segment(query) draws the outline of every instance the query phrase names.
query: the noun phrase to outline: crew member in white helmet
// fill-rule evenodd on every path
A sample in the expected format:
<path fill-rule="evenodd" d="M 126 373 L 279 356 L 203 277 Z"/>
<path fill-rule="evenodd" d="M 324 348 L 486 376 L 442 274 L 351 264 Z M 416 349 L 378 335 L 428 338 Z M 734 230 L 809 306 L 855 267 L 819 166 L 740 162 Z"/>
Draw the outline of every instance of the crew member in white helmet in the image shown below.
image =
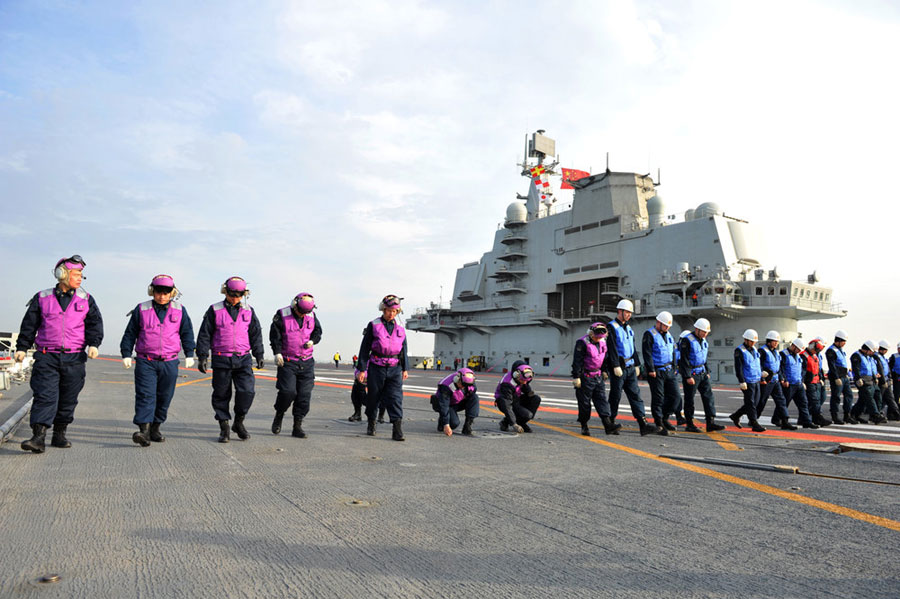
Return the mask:
<path fill-rule="evenodd" d="M 848 337 L 846 332 L 842 330 L 837 330 L 834 336 L 834 341 L 825 352 L 826 360 L 828 364 L 828 379 L 830 387 L 830 411 L 833 424 L 842 425 L 847 421 L 852 418 L 850 413 L 853 405 L 853 399 L 852 386 L 849 379 L 850 361 L 844 349 Z M 837 410 L 842 407 L 843 420 Z"/>
<path fill-rule="evenodd" d="M 682 378 L 684 393 L 684 410 L 685 430 L 689 432 L 701 432 L 694 423 L 694 395 L 699 392 L 703 403 L 706 423 L 707 433 L 722 430 L 726 427 L 715 423 L 716 410 L 714 397 L 709 380 L 708 357 L 708 342 L 706 338 L 711 331 L 710 322 L 704 318 L 698 318 L 693 326 L 693 331 L 683 336 L 680 342 L 680 353 L 679 370 Z"/>
<path fill-rule="evenodd" d="M 631 300 L 623 299 L 617 304 L 617 317 L 608 325 L 608 362 L 611 368 L 609 402 L 612 422 L 614 426 L 623 389 L 628 399 L 632 413 L 639 425 L 641 436 L 657 432 L 656 428 L 645 421 L 645 410 L 638 385 L 638 377 L 640 373 L 640 358 L 634 347 L 634 331 L 628 323 L 635 309 Z"/>
<path fill-rule="evenodd" d="M 677 430 L 668 421 L 668 416 L 676 411 L 676 407 L 681 401 L 681 394 L 677 383 L 675 351 L 676 343 L 669 330 L 673 322 L 672 314 L 663 310 L 657 316 L 653 327 L 645 332 L 642 339 L 642 353 L 651 394 L 651 411 L 658 435 L 667 435 L 669 431 Z"/>
<path fill-rule="evenodd" d="M 734 360 L 735 372 L 744 397 L 744 411 L 747 415 L 751 425 L 751 429 L 755 432 L 763 432 L 767 430 L 757 421 L 756 406 L 759 402 L 760 394 L 760 381 L 762 377 L 762 371 L 759 352 L 754 346 L 758 340 L 758 333 L 752 329 L 747 329 L 743 334 L 743 343 L 734 350 Z M 740 414 L 732 413 L 730 417 L 737 428 L 742 428 L 740 424 Z"/>

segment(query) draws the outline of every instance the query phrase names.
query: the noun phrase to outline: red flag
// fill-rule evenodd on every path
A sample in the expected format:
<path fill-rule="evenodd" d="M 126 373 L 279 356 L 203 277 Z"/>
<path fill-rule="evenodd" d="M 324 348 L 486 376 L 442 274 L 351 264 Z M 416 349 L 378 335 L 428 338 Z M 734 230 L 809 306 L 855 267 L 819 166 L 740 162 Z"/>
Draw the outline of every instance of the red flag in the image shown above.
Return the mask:
<path fill-rule="evenodd" d="M 573 189 L 573 187 L 566 182 L 573 181 L 590 176 L 590 173 L 581 170 L 562 168 L 562 183 L 559 189 Z"/>

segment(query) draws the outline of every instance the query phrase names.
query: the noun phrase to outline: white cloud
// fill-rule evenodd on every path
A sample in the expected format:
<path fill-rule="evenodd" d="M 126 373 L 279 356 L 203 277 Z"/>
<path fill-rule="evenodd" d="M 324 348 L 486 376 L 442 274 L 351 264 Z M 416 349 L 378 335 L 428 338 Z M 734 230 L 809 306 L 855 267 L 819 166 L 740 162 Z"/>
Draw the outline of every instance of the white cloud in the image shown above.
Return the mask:
<path fill-rule="evenodd" d="M 6 156 L 0 156 L 0 170 L 6 170 L 21 173 L 27 173 L 31 171 L 27 164 L 27 154 L 23 151 L 18 151 Z"/>

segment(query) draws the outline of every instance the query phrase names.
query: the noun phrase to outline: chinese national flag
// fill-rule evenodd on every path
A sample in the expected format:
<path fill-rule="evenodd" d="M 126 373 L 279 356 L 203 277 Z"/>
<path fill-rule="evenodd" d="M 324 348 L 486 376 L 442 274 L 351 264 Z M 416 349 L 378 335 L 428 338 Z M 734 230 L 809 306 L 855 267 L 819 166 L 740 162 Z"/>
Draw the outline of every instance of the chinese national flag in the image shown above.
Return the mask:
<path fill-rule="evenodd" d="M 562 168 L 562 183 L 559 189 L 574 189 L 571 185 L 568 184 L 569 181 L 573 181 L 590 176 L 590 173 L 581 170 Z"/>

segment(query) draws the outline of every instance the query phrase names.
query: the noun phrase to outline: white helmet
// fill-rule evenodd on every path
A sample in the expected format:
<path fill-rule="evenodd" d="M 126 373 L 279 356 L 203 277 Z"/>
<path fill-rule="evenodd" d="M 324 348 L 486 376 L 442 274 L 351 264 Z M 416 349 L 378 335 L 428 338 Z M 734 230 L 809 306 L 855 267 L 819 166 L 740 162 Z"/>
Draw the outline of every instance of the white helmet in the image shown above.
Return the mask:
<path fill-rule="evenodd" d="M 759 341 L 758 340 L 758 336 L 757 332 L 753 329 L 747 329 L 743 334 L 743 339 L 748 340 L 755 342 Z"/>
<path fill-rule="evenodd" d="M 802 351 L 805 347 L 805 343 L 802 338 L 799 337 L 794 339 L 791 343 L 791 345 L 798 349 Z"/>
<path fill-rule="evenodd" d="M 868 340 L 864 342 L 863 346 L 867 349 L 871 350 L 872 352 L 877 351 L 877 347 L 876 343 L 872 340 Z"/>
<path fill-rule="evenodd" d="M 843 330 L 837 330 L 834 335 L 835 340 L 847 341 L 848 339 L 847 333 Z"/>
<path fill-rule="evenodd" d="M 616 309 L 619 310 L 623 310 L 628 311 L 634 313 L 634 307 L 632 301 L 627 299 L 623 299 L 617 304 Z"/>
<path fill-rule="evenodd" d="M 695 329 L 707 332 L 708 334 L 711 330 L 710 323 L 707 319 L 703 318 L 699 318 L 693 325 Z"/>
<path fill-rule="evenodd" d="M 682 339 L 689 334 L 690 334 L 690 331 L 688 330 L 684 330 L 680 333 L 679 338 Z M 900 347 L 900 344 L 898 344 L 898 347 Z"/>
<path fill-rule="evenodd" d="M 879 341 L 879 348 L 882 348 L 890 351 L 891 347 L 890 343 L 886 340 L 883 340 Z"/>
<path fill-rule="evenodd" d="M 657 315 L 656 320 L 662 324 L 666 326 L 672 326 L 673 320 L 672 314 L 667 311 L 662 311 Z"/>
<path fill-rule="evenodd" d="M 781 340 L 781 336 L 779 332 L 774 330 L 770 330 L 766 335 L 766 339 L 767 341 L 772 340 L 780 342 Z"/>

